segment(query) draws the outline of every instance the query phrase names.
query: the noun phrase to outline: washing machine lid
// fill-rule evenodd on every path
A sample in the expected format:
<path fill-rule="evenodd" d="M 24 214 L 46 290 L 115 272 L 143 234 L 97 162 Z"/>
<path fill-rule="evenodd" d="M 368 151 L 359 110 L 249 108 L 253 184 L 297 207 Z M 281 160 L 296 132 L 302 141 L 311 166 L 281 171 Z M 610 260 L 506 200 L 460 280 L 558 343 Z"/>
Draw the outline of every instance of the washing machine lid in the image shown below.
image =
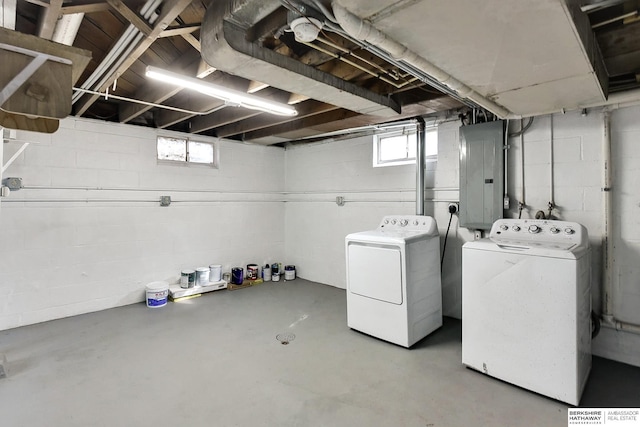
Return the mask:
<path fill-rule="evenodd" d="M 535 220 L 501 219 L 494 223 L 490 232 L 489 237 L 478 241 L 466 243 L 462 248 L 493 251 L 497 252 L 518 253 L 525 255 L 572 259 L 577 259 L 589 251 L 589 242 L 586 228 L 579 224 L 574 222 L 551 220 Z"/>

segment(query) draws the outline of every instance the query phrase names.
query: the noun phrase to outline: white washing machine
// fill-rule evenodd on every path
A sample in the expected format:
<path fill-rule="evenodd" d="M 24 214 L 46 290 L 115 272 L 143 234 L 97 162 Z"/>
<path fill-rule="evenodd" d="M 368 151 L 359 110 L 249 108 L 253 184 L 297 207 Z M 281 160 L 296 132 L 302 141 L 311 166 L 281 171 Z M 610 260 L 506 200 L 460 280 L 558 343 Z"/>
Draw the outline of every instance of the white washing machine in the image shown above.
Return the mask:
<path fill-rule="evenodd" d="M 462 248 L 462 363 L 469 367 L 512 384 L 573 405 L 578 405 L 591 368 L 590 281 L 590 255 L 587 231 L 581 224 L 563 221 L 500 219 L 493 224 L 489 238 L 467 243 Z"/>
<path fill-rule="evenodd" d="M 442 308 L 439 235 L 435 219 L 427 216 L 398 215 L 384 217 L 377 229 L 346 235 L 347 295 L 347 315 L 349 327 L 373 336 L 408 348 L 442 325 Z"/>

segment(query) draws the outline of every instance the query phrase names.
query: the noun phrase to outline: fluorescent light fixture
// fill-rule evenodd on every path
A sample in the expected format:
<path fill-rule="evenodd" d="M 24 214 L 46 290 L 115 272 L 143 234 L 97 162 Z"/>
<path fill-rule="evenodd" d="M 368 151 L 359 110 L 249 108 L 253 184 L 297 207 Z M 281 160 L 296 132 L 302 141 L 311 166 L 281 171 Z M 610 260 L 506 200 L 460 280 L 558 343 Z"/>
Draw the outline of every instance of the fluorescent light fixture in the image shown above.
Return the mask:
<path fill-rule="evenodd" d="M 267 100 L 259 97 L 234 90 L 225 88 L 205 81 L 160 69 L 152 66 L 147 66 L 145 75 L 150 78 L 194 90 L 206 95 L 223 100 L 230 105 L 243 107 L 262 111 L 273 114 L 287 116 L 293 116 L 297 115 L 296 109 L 286 104 Z"/>

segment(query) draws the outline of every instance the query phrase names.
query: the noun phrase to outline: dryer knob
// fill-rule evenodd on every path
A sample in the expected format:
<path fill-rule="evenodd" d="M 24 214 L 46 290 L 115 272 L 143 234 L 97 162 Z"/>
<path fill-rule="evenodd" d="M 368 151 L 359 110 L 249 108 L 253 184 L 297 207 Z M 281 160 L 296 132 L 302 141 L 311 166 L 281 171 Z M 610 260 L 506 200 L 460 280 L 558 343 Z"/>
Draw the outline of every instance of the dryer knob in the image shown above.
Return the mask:
<path fill-rule="evenodd" d="M 571 228 L 565 228 L 564 232 L 569 235 L 571 235 L 575 233 L 575 232 L 576 231 Z"/>
<path fill-rule="evenodd" d="M 416 220 L 414 220 L 413 223 L 414 226 L 418 226 L 419 224 L 420 223 Z"/>
<path fill-rule="evenodd" d="M 542 230 L 541 229 L 539 226 L 535 225 L 531 225 L 530 227 L 529 225 L 528 231 L 531 233 L 538 233 Z"/>
<path fill-rule="evenodd" d="M 397 221 L 394 219 L 392 221 L 391 219 L 391 224 L 394 225 L 395 225 Z"/>
<path fill-rule="evenodd" d="M 385 224 L 389 224 L 389 220 L 387 219 L 385 219 L 384 222 Z"/>
<path fill-rule="evenodd" d="M 500 229 L 504 231 L 508 230 L 508 226 L 503 224 L 504 225 L 500 225 Z"/>
<path fill-rule="evenodd" d="M 404 227 L 405 226 L 408 224 L 408 220 L 404 219 L 403 218 L 400 222 L 400 226 Z"/>
<path fill-rule="evenodd" d="M 517 232 L 521 230 L 521 227 L 517 225 L 514 225 L 512 228 L 512 230 Z"/>
<path fill-rule="evenodd" d="M 550 230 L 552 234 L 557 234 L 561 231 L 556 227 L 552 227 Z"/>

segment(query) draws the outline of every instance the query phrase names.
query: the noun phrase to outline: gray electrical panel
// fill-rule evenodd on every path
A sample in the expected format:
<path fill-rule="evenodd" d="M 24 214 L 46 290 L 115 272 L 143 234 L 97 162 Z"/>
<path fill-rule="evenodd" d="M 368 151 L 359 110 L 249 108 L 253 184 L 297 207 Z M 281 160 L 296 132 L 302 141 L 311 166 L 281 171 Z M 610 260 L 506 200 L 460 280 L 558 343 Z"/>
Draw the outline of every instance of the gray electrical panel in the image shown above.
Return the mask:
<path fill-rule="evenodd" d="M 494 121 L 460 127 L 460 202 L 459 223 L 462 227 L 479 230 L 489 230 L 495 220 L 503 218 L 504 168 L 504 121 Z"/>

